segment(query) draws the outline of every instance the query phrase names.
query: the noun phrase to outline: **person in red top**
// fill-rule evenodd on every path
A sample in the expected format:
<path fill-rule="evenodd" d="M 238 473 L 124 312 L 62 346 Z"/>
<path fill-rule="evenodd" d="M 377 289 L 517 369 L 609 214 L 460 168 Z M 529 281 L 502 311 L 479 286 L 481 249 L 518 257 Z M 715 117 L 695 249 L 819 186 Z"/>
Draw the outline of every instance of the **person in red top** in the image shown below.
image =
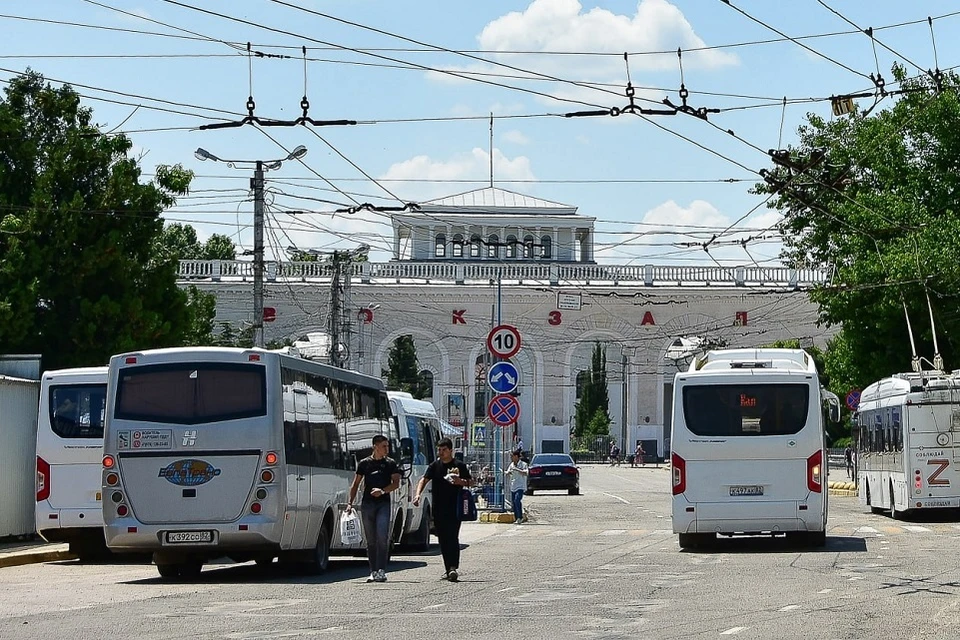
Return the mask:
<path fill-rule="evenodd" d="M 435 529 L 440 546 L 445 568 L 443 579 L 453 582 L 458 581 L 460 553 L 459 533 L 461 523 L 458 512 L 459 497 L 461 488 L 472 486 L 473 481 L 467 466 L 453 457 L 453 442 L 448 438 L 442 438 L 437 445 L 438 459 L 429 465 L 423 477 L 418 484 L 413 502 L 414 506 L 419 506 L 421 495 L 428 482 L 432 482 L 433 500 L 432 506 Z"/>
<path fill-rule="evenodd" d="M 385 571 L 389 548 L 390 502 L 389 493 L 400 487 L 401 472 L 397 463 L 386 455 L 389 453 L 389 439 L 382 435 L 377 435 L 372 438 L 373 454 L 358 463 L 354 480 L 350 489 L 346 513 L 350 513 L 360 484 L 363 481 L 364 489 L 361 505 L 361 517 L 371 574 L 366 582 L 387 582 Z"/>

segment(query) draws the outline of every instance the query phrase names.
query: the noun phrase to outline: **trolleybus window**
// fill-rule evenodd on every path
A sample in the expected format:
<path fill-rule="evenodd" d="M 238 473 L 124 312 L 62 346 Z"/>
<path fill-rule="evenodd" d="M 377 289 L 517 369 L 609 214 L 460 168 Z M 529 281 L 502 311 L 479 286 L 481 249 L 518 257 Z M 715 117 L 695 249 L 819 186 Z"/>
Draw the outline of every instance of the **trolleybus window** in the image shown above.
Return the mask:
<path fill-rule="evenodd" d="M 117 393 L 116 414 L 117 419 L 183 424 L 198 424 L 266 415 L 266 395 L 264 367 L 259 365 L 216 363 L 180 363 L 168 365 L 153 365 L 124 369 L 120 377 Z"/>
<path fill-rule="evenodd" d="M 809 399 L 809 386 L 801 384 L 715 384 L 698 386 L 688 386 L 683 389 L 683 401 L 684 419 L 689 430 L 695 435 L 709 437 L 788 435 L 798 433 L 806 423 Z"/>

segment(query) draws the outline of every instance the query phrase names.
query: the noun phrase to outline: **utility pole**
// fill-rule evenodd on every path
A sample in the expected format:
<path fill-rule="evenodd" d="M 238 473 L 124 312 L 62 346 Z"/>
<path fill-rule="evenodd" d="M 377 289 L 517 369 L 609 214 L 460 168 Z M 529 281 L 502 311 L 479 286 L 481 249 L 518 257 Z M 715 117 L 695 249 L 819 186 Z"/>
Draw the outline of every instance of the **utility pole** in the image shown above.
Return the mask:
<path fill-rule="evenodd" d="M 255 168 L 250 184 L 254 197 L 253 302 L 253 347 L 264 347 L 263 322 L 264 280 L 264 245 L 263 238 L 265 205 L 264 200 L 264 171 L 279 169 L 284 161 L 301 159 L 308 152 L 306 147 L 299 145 L 284 158 L 266 161 L 260 160 L 234 160 L 221 158 L 200 147 L 194 153 L 195 157 L 202 162 L 208 160 L 225 163 L 229 168 L 235 168 L 239 164 L 253 164 Z"/>
<path fill-rule="evenodd" d="M 627 406 L 628 408 L 627 397 L 628 384 L 627 379 L 627 356 L 624 350 L 622 350 L 621 367 L 622 386 L 621 393 L 621 450 L 623 455 L 626 456 L 627 448 Z"/>
<path fill-rule="evenodd" d="M 264 348 L 263 322 L 264 274 L 264 248 L 263 241 L 264 219 L 264 177 L 263 164 L 262 160 L 257 160 L 253 179 L 251 181 L 251 188 L 254 194 L 254 234 L 253 267 L 254 274 L 253 287 L 253 347 Z"/>
<path fill-rule="evenodd" d="M 340 349 L 340 330 L 342 326 L 342 301 L 340 293 L 340 281 L 342 252 L 334 250 L 331 258 L 333 271 L 331 279 L 331 297 L 329 321 L 330 348 L 329 357 L 330 365 L 338 368 L 343 366 Z"/>

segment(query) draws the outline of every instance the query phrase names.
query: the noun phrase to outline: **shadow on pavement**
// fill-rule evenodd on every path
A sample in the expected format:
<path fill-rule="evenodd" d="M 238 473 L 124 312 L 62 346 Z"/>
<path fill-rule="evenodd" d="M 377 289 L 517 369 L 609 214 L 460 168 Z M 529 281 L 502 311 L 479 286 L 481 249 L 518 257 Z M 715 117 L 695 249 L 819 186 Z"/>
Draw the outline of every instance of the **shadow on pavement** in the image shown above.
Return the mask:
<path fill-rule="evenodd" d="M 850 536 L 832 536 L 828 535 L 826 545 L 822 547 L 815 547 L 801 540 L 792 539 L 788 537 L 750 536 L 721 537 L 692 549 L 681 550 L 682 553 L 717 553 L 738 554 L 800 552 L 812 553 L 867 552 L 866 540 L 860 537 Z"/>

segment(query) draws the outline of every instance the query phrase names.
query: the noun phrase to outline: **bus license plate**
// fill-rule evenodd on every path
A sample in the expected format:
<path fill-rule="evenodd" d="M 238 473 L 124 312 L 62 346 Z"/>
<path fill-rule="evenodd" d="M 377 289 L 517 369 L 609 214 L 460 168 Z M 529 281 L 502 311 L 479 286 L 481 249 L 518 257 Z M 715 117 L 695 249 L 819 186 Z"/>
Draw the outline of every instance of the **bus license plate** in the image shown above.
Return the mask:
<path fill-rule="evenodd" d="M 731 486 L 729 490 L 730 496 L 763 496 L 763 487 L 759 485 L 743 485 L 741 486 Z"/>
<path fill-rule="evenodd" d="M 166 541 L 168 544 L 189 543 L 213 543 L 213 531 L 178 531 L 176 532 L 166 532 Z"/>

